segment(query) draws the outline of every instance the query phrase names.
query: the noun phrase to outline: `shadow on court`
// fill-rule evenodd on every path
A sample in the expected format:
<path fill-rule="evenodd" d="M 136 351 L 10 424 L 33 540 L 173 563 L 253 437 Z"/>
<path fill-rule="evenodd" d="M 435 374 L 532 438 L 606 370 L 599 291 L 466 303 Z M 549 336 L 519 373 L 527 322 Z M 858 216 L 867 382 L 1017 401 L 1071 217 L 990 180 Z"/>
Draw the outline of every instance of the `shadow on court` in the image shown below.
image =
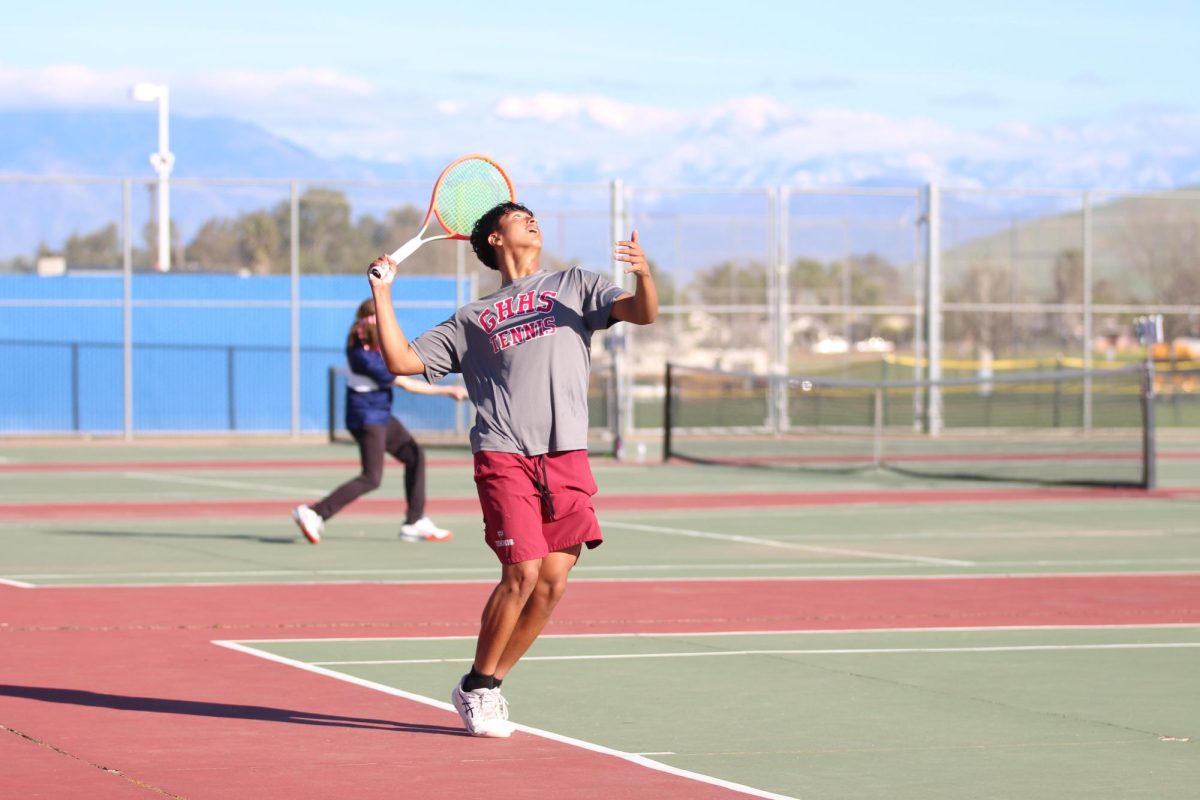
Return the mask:
<path fill-rule="evenodd" d="M 310 725 L 457 736 L 467 736 L 465 730 L 449 726 L 412 724 L 388 720 L 325 714 L 262 706 L 119 695 L 80 690 L 0 684 L 0 696 L 16 697 L 46 702 L 114 709 L 118 710 L 242 719 Z"/>
<path fill-rule="evenodd" d="M 47 533 L 74 536 L 87 536 L 109 538 L 139 538 L 165 540 L 187 540 L 192 539 L 230 541 L 246 541 L 270 544 L 308 544 L 298 534 L 282 536 L 267 536 L 239 533 L 192 533 L 148 531 L 90 530 L 55 530 Z"/>

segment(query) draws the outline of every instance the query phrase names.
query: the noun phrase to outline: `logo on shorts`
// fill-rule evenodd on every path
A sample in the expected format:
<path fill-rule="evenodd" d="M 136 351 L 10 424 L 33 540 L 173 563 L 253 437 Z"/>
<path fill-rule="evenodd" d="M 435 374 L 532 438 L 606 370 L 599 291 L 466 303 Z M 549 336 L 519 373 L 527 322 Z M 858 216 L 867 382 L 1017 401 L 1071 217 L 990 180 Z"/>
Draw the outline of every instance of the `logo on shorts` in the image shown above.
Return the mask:
<path fill-rule="evenodd" d="M 495 547 L 510 547 L 514 545 L 514 540 L 510 538 L 498 538 L 495 543 Z M 504 537 L 506 533 L 502 530 L 498 530 L 496 535 L 499 537 Z"/>

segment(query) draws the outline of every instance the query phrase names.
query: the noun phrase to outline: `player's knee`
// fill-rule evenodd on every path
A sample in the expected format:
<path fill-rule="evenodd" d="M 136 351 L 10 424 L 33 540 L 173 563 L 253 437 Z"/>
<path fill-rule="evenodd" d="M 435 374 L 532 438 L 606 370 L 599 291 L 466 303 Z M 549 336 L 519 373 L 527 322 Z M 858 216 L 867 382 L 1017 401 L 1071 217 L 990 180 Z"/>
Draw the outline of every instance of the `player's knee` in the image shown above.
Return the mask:
<path fill-rule="evenodd" d="M 400 448 L 395 454 L 396 458 L 407 467 L 411 468 L 419 465 L 423 463 L 425 453 L 422 447 L 414 441 Z"/>
<path fill-rule="evenodd" d="M 373 491 L 379 488 L 382 483 L 382 475 L 378 473 L 363 473 L 360 479 L 367 491 Z"/>
<path fill-rule="evenodd" d="M 507 591 L 527 598 L 539 584 L 539 569 L 540 561 L 528 561 L 510 565 L 505 570 L 501 584 Z"/>
<path fill-rule="evenodd" d="M 556 605 L 565 593 L 567 586 L 567 574 L 548 578 L 544 577 L 539 581 L 539 590 L 547 601 L 551 606 Z"/>

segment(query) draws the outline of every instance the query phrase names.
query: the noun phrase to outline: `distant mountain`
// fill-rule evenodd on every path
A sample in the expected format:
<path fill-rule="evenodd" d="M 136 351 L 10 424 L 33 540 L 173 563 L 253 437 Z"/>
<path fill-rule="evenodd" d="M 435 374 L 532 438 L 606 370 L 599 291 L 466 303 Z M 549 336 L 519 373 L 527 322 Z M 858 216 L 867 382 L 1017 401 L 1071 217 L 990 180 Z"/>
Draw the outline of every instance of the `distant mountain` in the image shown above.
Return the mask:
<path fill-rule="evenodd" d="M 35 175 L 154 176 L 147 156 L 157 148 L 157 117 L 150 108 L 146 111 L 0 111 L 0 172 Z M 176 175 L 180 177 L 355 177 L 327 161 L 250 123 L 224 118 L 192 118 L 172 116 L 170 148 L 176 155 Z"/>
<path fill-rule="evenodd" d="M 734 197 L 717 191 L 706 197 L 653 192 L 655 186 L 760 187 L 786 185 L 820 187 L 920 187 L 933 178 L 944 185 L 1015 188 L 1070 187 L 1157 189 L 1200 184 L 1200 148 L 1179 133 L 1192 130 L 1181 123 L 1154 137 L 1155 122 L 1115 134 L 1102 126 L 1078 130 L 990 132 L 965 145 L 959 139 L 944 145 L 920 123 L 892 137 L 888 119 L 834 113 L 802 113 L 755 99 L 722 107 L 699 120 L 670 121 L 657 128 L 610 131 L 590 118 L 527 117 L 470 131 L 472 142 L 484 133 L 508 167 L 526 183 L 598 183 L 617 178 L 646 189 L 635 203 L 640 211 L 680 213 L 693 205 L 709 213 L 731 213 L 715 206 Z M 120 187 L 114 184 L 19 182 L 3 176 L 71 176 L 155 178 L 147 156 L 156 148 L 157 116 L 149 106 L 138 110 L 0 111 L 0 261 L 30 256 L 42 241 L 56 248 L 66 237 L 121 222 Z M 452 154 L 436 153 L 385 161 L 324 158 L 257 125 L 234 118 L 171 116 L 171 138 L 178 178 L 294 179 L 299 181 L 430 180 Z M 186 240 L 207 219 L 272 206 L 287 199 L 286 186 L 235 188 L 224 186 L 182 187 L 172 194 L 172 219 Z M 462 142 L 429 120 L 409 120 L 407 132 L 455 149 Z M 134 226 L 138 238 L 151 210 L 146 187 L 137 185 L 134 197 Z M 1009 200 L 1001 217 L 1042 213 L 1036 201 Z M 832 214 L 838 202 L 828 199 L 821 206 Z M 856 141 L 843 140 L 864 130 Z"/>
<path fill-rule="evenodd" d="M 40 242 L 56 245 L 73 233 L 88 232 L 121 220 L 120 189 L 116 184 L 19 182 L 9 176 L 80 176 L 106 178 L 155 178 L 148 155 L 157 148 L 157 118 L 151 111 L 0 111 L 0 259 L 31 255 Z M 442 167 L 440 163 L 379 164 L 323 158 L 254 124 L 223 117 L 193 118 L 175 115 L 171 118 L 170 147 L 176 158 L 173 178 L 297 179 L 306 181 L 426 178 Z M 174 193 L 173 218 L 187 237 L 207 218 L 274 204 L 286 197 L 286 190 L 274 190 L 268 202 L 252 196 L 239 203 L 232 192 L 188 192 L 181 188 Z M 148 203 L 141 185 L 135 189 L 135 228 L 141 229 Z"/>

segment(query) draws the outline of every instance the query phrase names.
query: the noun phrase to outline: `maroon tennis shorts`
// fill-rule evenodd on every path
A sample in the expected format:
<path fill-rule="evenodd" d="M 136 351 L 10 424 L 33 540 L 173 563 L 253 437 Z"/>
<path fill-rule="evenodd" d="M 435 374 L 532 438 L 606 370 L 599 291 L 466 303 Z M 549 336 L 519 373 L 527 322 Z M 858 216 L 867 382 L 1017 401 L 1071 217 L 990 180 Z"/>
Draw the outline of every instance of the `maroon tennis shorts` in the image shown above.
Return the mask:
<path fill-rule="evenodd" d="M 602 544 L 602 537 L 591 499 L 597 490 L 585 450 L 574 450 L 529 457 L 521 454 L 498 452 L 479 452 L 474 454 L 474 476 L 483 513 L 486 541 L 503 564 L 512 564 L 541 558 L 552 552 L 559 551 L 583 543 L 590 549 Z"/>

